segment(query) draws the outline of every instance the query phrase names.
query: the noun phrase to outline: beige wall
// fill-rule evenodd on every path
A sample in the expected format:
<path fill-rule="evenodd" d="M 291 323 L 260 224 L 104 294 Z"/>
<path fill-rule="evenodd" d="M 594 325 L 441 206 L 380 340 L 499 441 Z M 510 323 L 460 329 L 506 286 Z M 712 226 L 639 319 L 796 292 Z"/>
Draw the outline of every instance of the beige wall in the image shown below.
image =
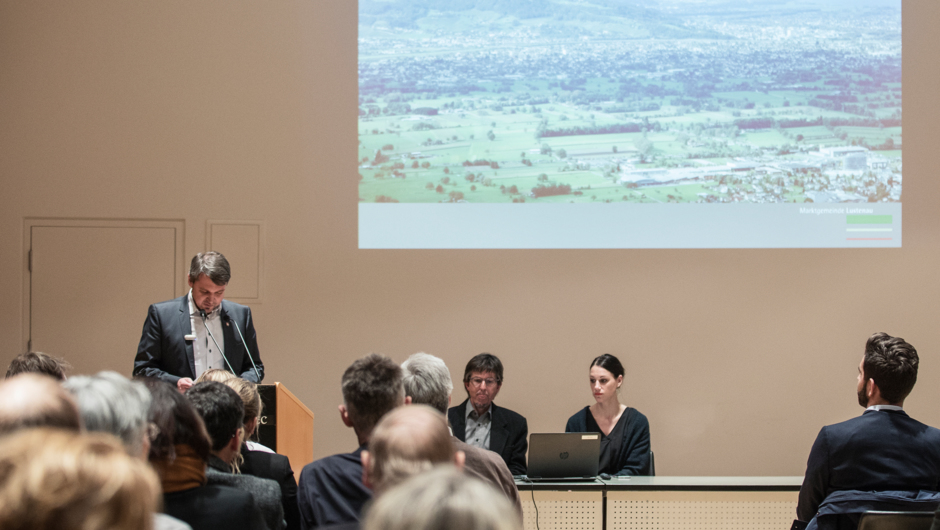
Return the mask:
<path fill-rule="evenodd" d="M 493 251 L 357 251 L 356 98 L 356 2 L 338 0 L 101 2 L 0 2 L 0 301 L 0 366 L 23 349 L 24 217 L 183 219 L 187 257 L 203 249 L 207 219 L 251 219 L 265 222 L 264 301 L 253 305 L 269 381 L 282 381 L 316 413 L 315 457 L 353 449 L 356 440 L 336 415 L 341 371 L 356 357 L 375 350 L 401 360 L 419 349 L 444 357 L 458 379 L 468 357 L 485 350 L 501 356 L 507 368 L 506 383 L 497 401 L 529 417 L 530 431 L 561 431 L 568 416 L 592 400 L 586 381 L 588 360 L 605 351 L 621 356 L 628 368 L 625 401 L 649 416 L 658 470 L 663 475 L 800 475 L 818 427 L 859 413 L 854 394 L 856 367 L 867 335 L 880 329 L 906 338 L 922 352 L 921 378 L 907 406 L 915 417 L 940 426 L 940 354 L 937 268 L 940 257 L 940 183 L 937 179 L 940 67 L 940 2 L 904 0 L 905 143 L 904 248 L 880 250 Z M 129 343 L 120 372 L 129 373 L 136 343 Z M 129 307 L 143 323 L 147 307 Z M 92 280 L 108 290 L 106 271 Z"/>

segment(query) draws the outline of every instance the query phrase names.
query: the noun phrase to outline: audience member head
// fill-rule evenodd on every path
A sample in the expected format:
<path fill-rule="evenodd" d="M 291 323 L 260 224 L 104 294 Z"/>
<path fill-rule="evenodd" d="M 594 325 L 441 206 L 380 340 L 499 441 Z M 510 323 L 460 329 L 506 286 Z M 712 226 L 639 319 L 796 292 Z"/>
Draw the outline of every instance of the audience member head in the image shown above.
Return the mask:
<path fill-rule="evenodd" d="M 428 405 L 446 415 L 450 402 L 450 397 L 453 390 L 453 385 L 449 370 L 442 359 L 426 353 L 414 353 L 401 365 L 403 373 L 403 383 L 406 396 L 411 398 L 411 403 Z"/>
<path fill-rule="evenodd" d="M 7 530 L 148 530 L 153 527 L 153 515 L 160 504 L 160 485 L 152 469 L 144 462 L 127 454 L 122 446 L 112 436 L 99 433 L 79 434 L 60 430 L 28 429 L 0 439 L 0 528 Z"/>
<path fill-rule="evenodd" d="M 206 381 L 212 381 L 221 383 L 225 383 L 232 379 L 236 379 L 239 377 L 227 370 L 221 369 L 210 369 L 205 371 L 196 379 L 195 383 L 200 383 Z"/>
<path fill-rule="evenodd" d="M 243 430 L 244 406 L 240 397 L 235 391 L 224 384 L 210 381 L 193 385 L 185 394 L 202 418 L 212 443 L 212 452 L 227 463 L 231 463 L 240 450 Z"/>
<path fill-rule="evenodd" d="M 342 377 L 342 391 L 344 402 L 339 408 L 344 424 L 353 427 L 361 444 L 367 442 L 376 423 L 388 412 L 404 403 L 404 394 L 401 368 L 390 359 L 384 356 L 373 353 L 357 360 L 347 368 Z"/>
<path fill-rule="evenodd" d="M 884 404 L 901 404 L 910 393 L 916 382 L 919 363 L 919 358 L 915 348 L 903 339 L 879 332 L 874 334 L 868 339 L 860 367 L 858 390 L 859 402 L 862 406 L 869 407 L 869 401 L 874 395 L 875 385 Z"/>
<path fill-rule="evenodd" d="M 186 447 L 190 448 L 196 457 L 204 461 L 208 459 L 211 447 L 211 443 L 204 424 L 199 414 L 186 397 L 178 392 L 175 386 L 165 382 L 149 378 L 143 382 L 150 391 L 152 398 L 149 419 L 155 426 L 156 434 L 151 445 L 149 457 L 152 462 L 164 461 L 171 463 L 176 459 L 179 448 Z"/>
<path fill-rule="evenodd" d="M 8 378 L 23 373 L 36 373 L 45 374 L 59 380 L 66 380 L 66 371 L 71 367 L 68 363 L 62 359 L 40 352 L 29 352 L 18 355 L 10 364 L 5 377 Z"/>
<path fill-rule="evenodd" d="M 244 415 L 243 424 L 245 428 L 245 439 L 249 437 L 255 432 L 262 410 L 262 401 L 256 384 L 252 382 L 238 377 L 234 377 L 222 382 L 227 386 L 235 391 L 241 399 L 244 407 Z"/>
<path fill-rule="evenodd" d="M 78 431 L 83 429 L 78 409 L 75 402 L 56 380 L 48 376 L 29 373 L 25 373 L 0 381 L 0 435 L 31 427 L 50 427 Z"/>
<path fill-rule="evenodd" d="M 510 501 L 491 486 L 477 479 L 465 475 L 451 466 L 441 466 L 436 469 L 409 479 L 397 486 L 390 489 L 375 500 L 363 523 L 363 530 L 522 530 L 521 520 Z"/>
<path fill-rule="evenodd" d="M 151 402 L 150 391 L 139 381 L 132 381 L 114 371 L 104 371 L 92 376 L 76 376 L 63 383 L 64 388 L 70 392 L 76 401 L 84 426 L 88 431 L 105 432 L 117 436 L 121 441 L 130 455 L 146 460 L 149 451 L 148 418 Z"/>
<path fill-rule="evenodd" d="M 378 494 L 412 476 L 432 468 L 434 465 L 455 463 L 459 468 L 463 466 L 464 453 L 455 451 L 445 415 L 425 405 L 412 405 L 393 410 L 380 420 L 373 432 L 368 451 L 363 451 L 362 460 L 365 483 Z"/>

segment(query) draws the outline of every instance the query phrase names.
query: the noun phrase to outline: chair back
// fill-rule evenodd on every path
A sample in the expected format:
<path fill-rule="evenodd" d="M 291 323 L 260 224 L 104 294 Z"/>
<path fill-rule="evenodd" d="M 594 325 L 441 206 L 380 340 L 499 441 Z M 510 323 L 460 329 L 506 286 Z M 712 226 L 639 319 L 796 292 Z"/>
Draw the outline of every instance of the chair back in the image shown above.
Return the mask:
<path fill-rule="evenodd" d="M 909 512 L 887 511 L 867 511 L 862 514 L 859 520 L 858 530 L 929 530 L 934 520 L 934 512 Z"/>

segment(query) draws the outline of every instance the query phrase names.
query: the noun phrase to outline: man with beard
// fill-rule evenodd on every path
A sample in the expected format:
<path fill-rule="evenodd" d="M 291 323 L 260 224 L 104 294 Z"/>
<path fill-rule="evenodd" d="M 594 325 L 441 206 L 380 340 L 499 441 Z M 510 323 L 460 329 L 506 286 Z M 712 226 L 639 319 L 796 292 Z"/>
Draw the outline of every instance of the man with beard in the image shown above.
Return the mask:
<path fill-rule="evenodd" d="M 503 379 L 503 367 L 501 362 L 494 354 L 482 353 L 470 359 L 466 367 L 463 380 L 469 398 L 459 405 L 449 409 L 447 416 L 455 437 L 470 445 L 495 452 L 502 458 L 513 475 L 526 475 L 527 423 L 524 417 L 508 409 L 496 406 L 493 402 L 501 387 Z"/>
<path fill-rule="evenodd" d="M 844 422 L 822 428 L 809 454 L 805 477 L 799 495 L 797 514 L 800 520 L 809 521 L 816 515 L 824 501 L 833 504 L 829 494 L 839 492 L 844 505 L 861 497 L 848 492 L 864 492 L 865 500 L 877 499 L 877 492 L 913 492 L 924 490 L 935 492 L 940 490 L 940 431 L 910 418 L 903 410 L 903 403 L 916 383 L 919 360 L 915 348 L 900 338 L 892 337 L 884 333 L 876 333 L 869 338 L 859 368 L 857 391 L 859 404 L 867 409 L 862 415 Z M 834 513 L 851 513 L 850 509 Z"/>

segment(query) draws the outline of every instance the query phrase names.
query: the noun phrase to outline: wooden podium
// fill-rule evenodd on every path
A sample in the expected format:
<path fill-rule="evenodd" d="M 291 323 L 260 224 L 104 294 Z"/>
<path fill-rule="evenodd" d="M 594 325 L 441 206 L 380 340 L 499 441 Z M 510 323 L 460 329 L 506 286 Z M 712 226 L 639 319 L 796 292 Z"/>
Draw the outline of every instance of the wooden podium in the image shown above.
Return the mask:
<path fill-rule="evenodd" d="M 289 458 L 292 469 L 297 477 L 304 465 L 313 461 L 313 429 L 314 413 L 280 383 L 276 382 L 272 384 L 264 384 L 258 385 L 263 407 L 257 430 L 260 443 Z"/>

